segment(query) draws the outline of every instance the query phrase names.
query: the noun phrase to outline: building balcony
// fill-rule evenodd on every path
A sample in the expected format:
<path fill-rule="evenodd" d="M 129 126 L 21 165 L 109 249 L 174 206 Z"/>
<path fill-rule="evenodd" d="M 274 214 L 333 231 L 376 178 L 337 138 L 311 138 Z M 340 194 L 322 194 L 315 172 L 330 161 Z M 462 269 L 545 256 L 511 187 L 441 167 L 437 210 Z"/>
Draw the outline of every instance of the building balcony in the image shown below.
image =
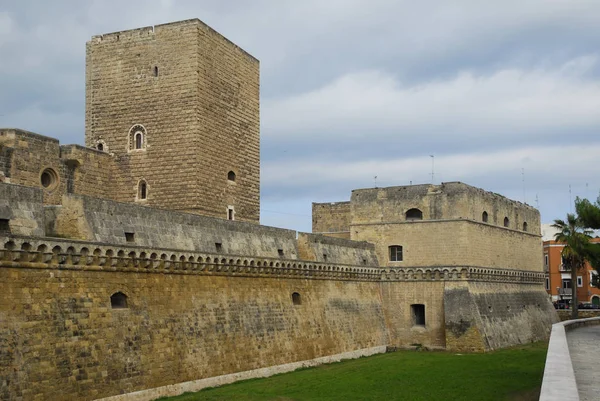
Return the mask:
<path fill-rule="evenodd" d="M 562 296 L 564 298 L 570 298 L 572 295 L 572 289 L 570 288 L 558 288 L 558 295 Z"/>

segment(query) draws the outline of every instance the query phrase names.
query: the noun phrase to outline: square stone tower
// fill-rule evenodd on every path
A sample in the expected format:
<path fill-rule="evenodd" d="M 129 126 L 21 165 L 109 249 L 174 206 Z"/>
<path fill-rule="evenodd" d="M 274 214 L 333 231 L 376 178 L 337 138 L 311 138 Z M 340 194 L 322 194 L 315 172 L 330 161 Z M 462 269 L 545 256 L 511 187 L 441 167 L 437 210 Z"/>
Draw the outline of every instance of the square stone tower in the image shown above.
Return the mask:
<path fill-rule="evenodd" d="M 259 61 L 196 18 L 184 21 L 95 36 L 86 45 L 86 146 L 113 154 L 120 170 L 114 178 L 118 192 L 112 199 L 125 202 L 136 202 L 156 207 L 230 219 L 254 222 L 259 222 L 260 135 L 259 130 Z"/>

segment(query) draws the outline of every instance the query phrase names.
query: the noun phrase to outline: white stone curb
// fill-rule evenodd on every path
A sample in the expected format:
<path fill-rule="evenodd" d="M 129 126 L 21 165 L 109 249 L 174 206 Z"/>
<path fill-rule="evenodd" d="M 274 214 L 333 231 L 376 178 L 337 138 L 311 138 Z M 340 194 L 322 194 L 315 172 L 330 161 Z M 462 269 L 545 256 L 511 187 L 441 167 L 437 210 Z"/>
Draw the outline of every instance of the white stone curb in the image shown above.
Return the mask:
<path fill-rule="evenodd" d="M 553 324 L 551 333 L 547 355 L 540 397 L 539 401 L 578 401 L 580 400 L 566 336 L 566 331 L 582 326 L 600 324 L 600 317 L 572 320 Z"/>

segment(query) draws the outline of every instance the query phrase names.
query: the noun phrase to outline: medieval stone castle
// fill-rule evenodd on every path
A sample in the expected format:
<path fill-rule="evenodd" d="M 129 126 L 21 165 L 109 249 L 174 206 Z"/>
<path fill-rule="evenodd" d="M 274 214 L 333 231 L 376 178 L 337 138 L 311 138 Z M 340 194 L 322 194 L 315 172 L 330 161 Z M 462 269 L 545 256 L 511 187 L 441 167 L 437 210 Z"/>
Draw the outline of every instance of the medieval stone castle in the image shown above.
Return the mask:
<path fill-rule="evenodd" d="M 458 182 L 355 190 L 348 202 L 313 204 L 313 234 L 259 226 L 259 64 L 256 59 L 197 19 L 91 37 L 86 51 L 86 147 L 59 144 L 57 140 L 17 129 L 0 130 L 0 400 L 142 400 L 238 379 L 269 374 L 319 362 L 367 355 L 412 344 L 459 351 L 483 351 L 546 338 L 556 316 L 543 287 L 542 252 L 539 211 L 521 203 Z"/>

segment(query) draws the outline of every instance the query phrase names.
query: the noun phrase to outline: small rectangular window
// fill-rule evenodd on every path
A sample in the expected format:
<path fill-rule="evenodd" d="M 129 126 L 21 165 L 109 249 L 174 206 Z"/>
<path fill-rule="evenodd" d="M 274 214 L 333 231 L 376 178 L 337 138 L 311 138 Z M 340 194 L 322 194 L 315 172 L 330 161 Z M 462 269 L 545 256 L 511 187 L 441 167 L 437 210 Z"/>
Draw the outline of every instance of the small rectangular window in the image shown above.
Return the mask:
<path fill-rule="evenodd" d="M 425 326 L 425 308 L 424 304 L 412 304 L 411 307 L 411 311 L 412 315 L 413 325 L 418 326 Z"/>
<path fill-rule="evenodd" d="M 217 251 L 221 251 L 222 249 L 222 243 L 215 243 L 216 252 Z"/>
<path fill-rule="evenodd" d="M 0 219 L 0 233 L 10 233 L 10 228 L 9 219 Z"/>
<path fill-rule="evenodd" d="M 130 232 L 125 232 L 126 243 L 127 242 L 135 242 L 135 234 Z"/>
<path fill-rule="evenodd" d="M 228 207 L 228 220 L 234 220 L 234 208 L 232 207 Z"/>
<path fill-rule="evenodd" d="M 550 280 L 547 276 L 545 279 L 545 288 L 546 290 L 550 290 Z"/>
<path fill-rule="evenodd" d="M 327 254 L 323 254 L 323 261 L 327 261 Z"/>
<path fill-rule="evenodd" d="M 583 287 L 583 281 L 582 276 L 577 276 L 577 286 L 579 287 Z"/>
<path fill-rule="evenodd" d="M 548 267 L 548 254 L 544 254 L 544 261 L 545 267 Z"/>
<path fill-rule="evenodd" d="M 281 258 L 282 257 L 284 256 L 284 252 L 283 249 L 278 249 L 278 254 Z"/>
<path fill-rule="evenodd" d="M 402 261 L 403 259 L 403 250 L 402 246 L 394 245 L 396 246 L 390 246 L 389 249 L 389 260 L 392 261 Z"/>

